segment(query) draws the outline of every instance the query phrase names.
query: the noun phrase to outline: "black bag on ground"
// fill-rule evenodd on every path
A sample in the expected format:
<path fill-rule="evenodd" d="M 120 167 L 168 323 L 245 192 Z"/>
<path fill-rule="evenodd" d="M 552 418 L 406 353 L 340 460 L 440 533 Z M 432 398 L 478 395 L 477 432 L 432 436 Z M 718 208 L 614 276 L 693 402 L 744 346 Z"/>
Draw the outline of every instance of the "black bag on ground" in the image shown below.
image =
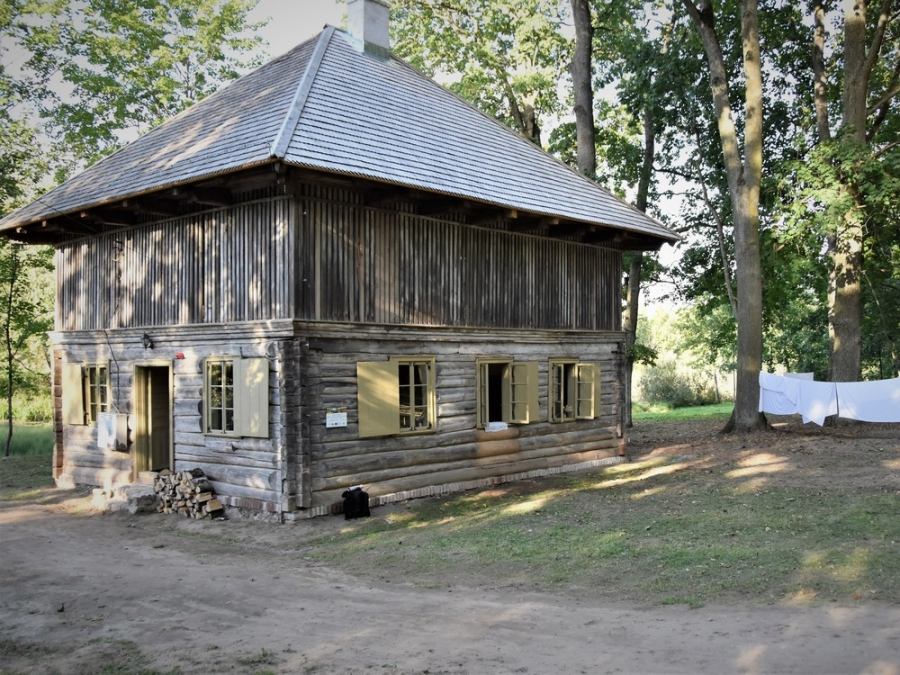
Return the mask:
<path fill-rule="evenodd" d="M 364 517 L 370 517 L 369 500 L 369 495 L 360 487 L 356 487 L 346 491 L 342 494 L 343 500 L 343 509 L 346 520 Z"/>

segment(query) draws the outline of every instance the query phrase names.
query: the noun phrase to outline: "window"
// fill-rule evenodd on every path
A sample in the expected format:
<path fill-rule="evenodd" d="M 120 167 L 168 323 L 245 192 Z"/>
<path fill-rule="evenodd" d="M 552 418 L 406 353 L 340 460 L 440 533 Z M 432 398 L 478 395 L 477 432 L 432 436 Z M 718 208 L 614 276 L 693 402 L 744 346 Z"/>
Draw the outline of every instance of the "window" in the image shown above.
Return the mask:
<path fill-rule="evenodd" d="M 210 357 L 205 360 L 204 375 L 204 406 L 203 429 L 205 434 L 214 435 L 268 438 L 268 360 L 264 358 L 254 358 Z"/>
<path fill-rule="evenodd" d="M 551 422 L 573 421 L 577 419 L 591 419 L 599 415 L 600 387 L 600 364 L 580 363 L 574 360 L 550 360 L 549 365 L 549 410 Z"/>
<path fill-rule="evenodd" d="M 433 432 L 436 428 L 435 364 L 434 357 L 402 357 L 379 362 L 357 362 L 359 437 L 372 437 L 412 433 Z"/>
<path fill-rule="evenodd" d="M 92 425 L 96 423 L 100 413 L 109 412 L 111 397 L 107 363 L 86 365 L 67 363 L 63 365 L 62 378 L 63 420 L 68 424 L 83 425 Z"/>
<path fill-rule="evenodd" d="M 476 427 L 483 428 L 490 422 L 499 421 L 508 423 L 525 424 L 538 421 L 538 364 L 531 362 L 515 362 L 510 359 L 484 360 L 476 361 L 476 410 Z"/>
<path fill-rule="evenodd" d="M 205 432 L 212 434 L 231 434 L 235 433 L 234 418 L 234 362 L 230 360 L 215 360 L 211 359 L 206 361 L 206 393 L 207 411 Z"/>
<path fill-rule="evenodd" d="M 103 365 L 89 365 L 84 368 L 84 394 L 86 418 L 86 424 L 96 424 L 99 413 L 109 412 L 109 385 L 107 367 Z"/>
<path fill-rule="evenodd" d="M 430 401 L 429 375 L 432 363 L 425 361 L 398 362 L 399 410 L 399 422 L 401 431 L 418 431 L 430 429 L 431 425 L 429 399 Z"/>

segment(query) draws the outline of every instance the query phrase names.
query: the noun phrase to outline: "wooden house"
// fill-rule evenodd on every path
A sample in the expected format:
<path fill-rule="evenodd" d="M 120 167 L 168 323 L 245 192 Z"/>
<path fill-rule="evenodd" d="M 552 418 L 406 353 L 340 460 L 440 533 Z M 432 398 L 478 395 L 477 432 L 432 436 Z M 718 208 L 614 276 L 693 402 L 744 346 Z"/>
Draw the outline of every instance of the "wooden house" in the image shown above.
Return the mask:
<path fill-rule="evenodd" d="M 0 222 L 4 237 L 56 246 L 57 305 L 52 343 L 55 443 L 54 474 L 59 484 L 120 485 L 141 480 L 147 470 L 203 468 L 224 505 L 287 519 L 334 512 L 347 487 L 363 484 L 375 504 L 615 462 L 623 452 L 621 291 L 623 251 L 657 249 L 677 236 L 388 53 L 387 7 L 376 0 L 351 0 L 348 32 L 332 28 L 224 88 Z"/>

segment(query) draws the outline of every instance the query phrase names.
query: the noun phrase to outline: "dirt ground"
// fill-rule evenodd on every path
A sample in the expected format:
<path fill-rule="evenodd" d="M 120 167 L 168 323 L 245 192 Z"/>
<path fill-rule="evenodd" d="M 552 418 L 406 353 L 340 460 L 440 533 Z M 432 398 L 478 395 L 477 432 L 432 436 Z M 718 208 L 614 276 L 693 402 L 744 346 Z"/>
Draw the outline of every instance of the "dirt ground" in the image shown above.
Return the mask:
<path fill-rule="evenodd" d="M 414 586 L 402 577 L 363 581 L 305 559 L 295 546 L 282 547 L 284 528 L 313 536 L 345 526 L 340 517 L 277 525 L 233 519 L 223 522 L 191 521 L 169 516 L 98 513 L 84 491 L 48 490 L 30 499 L 0 502 L 0 673 L 186 673 L 698 673 L 853 673 L 900 675 L 900 605 L 827 606 L 624 606 L 593 598 L 492 590 L 484 584 L 456 585 L 435 590 Z M 638 426 L 632 435 L 631 453 L 695 457 L 699 467 L 764 455 L 768 461 L 793 461 L 807 482 L 840 480 L 850 486 L 883 482 L 900 491 L 900 460 L 894 470 L 885 471 L 885 452 L 900 458 L 900 429 L 895 425 L 826 429 L 789 423 L 771 432 L 742 437 L 718 437 L 719 422 Z M 829 455 L 850 447 L 875 459 L 836 476 Z"/>

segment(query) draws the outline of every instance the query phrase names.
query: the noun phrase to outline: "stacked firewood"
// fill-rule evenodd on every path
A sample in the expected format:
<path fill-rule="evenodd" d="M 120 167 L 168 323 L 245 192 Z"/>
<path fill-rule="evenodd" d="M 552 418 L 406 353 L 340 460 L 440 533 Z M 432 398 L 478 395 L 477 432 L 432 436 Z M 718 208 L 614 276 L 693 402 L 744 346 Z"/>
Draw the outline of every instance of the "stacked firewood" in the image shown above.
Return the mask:
<path fill-rule="evenodd" d="M 198 519 L 210 519 L 223 515 L 223 507 L 220 501 L 216 498 L 212 487 L 202 469 L 196 468 L 173 473 L 167 469 L 160 471 L 154 482 L 154 488 L 160 498 L 157 510 L 162 513 L 179 513 L 187 517 Z"/>

